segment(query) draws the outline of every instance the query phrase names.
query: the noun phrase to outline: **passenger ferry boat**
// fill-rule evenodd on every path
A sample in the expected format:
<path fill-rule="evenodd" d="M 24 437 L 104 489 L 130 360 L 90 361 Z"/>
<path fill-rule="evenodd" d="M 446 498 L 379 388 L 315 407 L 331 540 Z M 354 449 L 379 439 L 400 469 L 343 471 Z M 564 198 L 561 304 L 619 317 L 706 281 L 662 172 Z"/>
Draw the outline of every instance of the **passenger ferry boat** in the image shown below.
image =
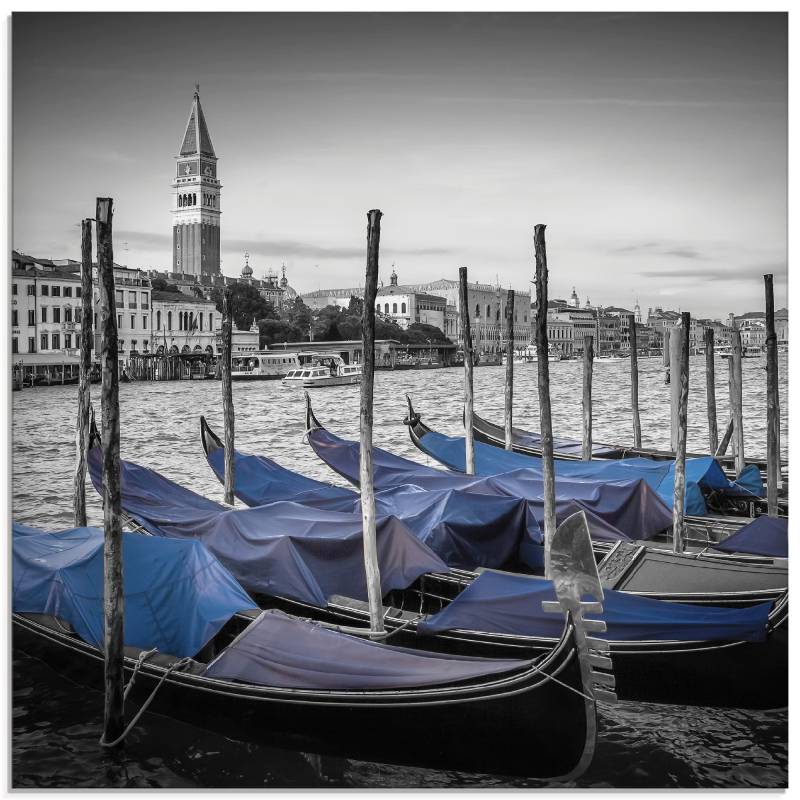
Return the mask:
<path fill-rule="evenodd" d="M 289 372 L 299 366 L 298 354 L 284 351 L 257 351 L 246 355 L 233 357 L 231 364 L 231 377 L 233 381 L 282 379 Z"/>
<path fill-rule="evenodd" d="M 305 362 L 290 370 L 282 382 L 284 386 L 292 386 L 308 388 L 354 384 L 360 383 L 362 374 L 362 366 L 358 364 L 346 364 L 340 356 L 321 353 L 298 353 L 301 362 Z"/>

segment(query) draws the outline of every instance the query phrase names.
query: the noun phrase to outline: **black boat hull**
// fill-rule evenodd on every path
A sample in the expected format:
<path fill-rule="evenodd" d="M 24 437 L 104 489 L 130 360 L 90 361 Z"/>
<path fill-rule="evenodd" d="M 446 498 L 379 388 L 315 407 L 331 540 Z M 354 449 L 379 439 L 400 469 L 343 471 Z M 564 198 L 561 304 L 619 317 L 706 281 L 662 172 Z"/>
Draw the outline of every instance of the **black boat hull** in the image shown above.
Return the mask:
<path fill-rule="evenodd" d="M 595 702 L 585 699 L 571 625 L 549 656 L 520 678 L 488 681 L 484 686 L 444 687 L 439 690 L 349 694 L 279 690 L 212 680 L 181 671 L 167 676 L 150 709 L 233 738 L 293 749 L 395 763 L 563 780 L 572 779 L 586 769 L 593 755 L 596 736 Z M 103 689 L 103 664 L 101 652 L 75 637 L 25 615 L 14 614 L 13 646 L 42 660 L 67 677 L 82 685 Z M 138 674 L 128 701 L 137 709 L 163 675 L 166 668 L 145 662 Z M 126 647 L 125 672 L 129 680 L 138 652 Z"/>

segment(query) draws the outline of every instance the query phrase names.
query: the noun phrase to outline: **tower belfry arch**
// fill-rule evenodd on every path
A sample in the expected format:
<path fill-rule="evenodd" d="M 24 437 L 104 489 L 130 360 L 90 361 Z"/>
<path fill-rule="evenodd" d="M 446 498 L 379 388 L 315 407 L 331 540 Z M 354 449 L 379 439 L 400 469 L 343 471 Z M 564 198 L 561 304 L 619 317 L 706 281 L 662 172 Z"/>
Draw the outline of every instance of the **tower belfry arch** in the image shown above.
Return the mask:
<path fill-rule="evenodd" d="M 217 159 L 200 101 L 199 84 L 196 84 L 188 118 L 176 162 L 176 174 L 172 184 L 173 192 L 173 272 L 195 275 L 220 275 L 220 249 L 221 185 L 217 172 Z"/>

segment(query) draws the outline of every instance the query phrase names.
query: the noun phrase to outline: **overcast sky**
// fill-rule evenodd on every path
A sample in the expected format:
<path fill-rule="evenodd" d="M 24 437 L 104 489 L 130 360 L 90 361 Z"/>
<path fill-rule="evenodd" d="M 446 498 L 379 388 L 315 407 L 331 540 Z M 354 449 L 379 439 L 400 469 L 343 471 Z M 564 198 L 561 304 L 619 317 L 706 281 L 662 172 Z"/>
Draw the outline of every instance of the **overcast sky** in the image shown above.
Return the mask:
<path fill-rule="evenodd" d="M 290 283 L 300 291 L 363 283 L 367 209 L 382 209 L 381 278 L 387 282 L 393 260 L 402 283 L 457 276 L 457 267 L 468 266 L 470 279 L 529 289 L 533 262 L 532 225 L 546 222 L 551 297 L 568 297 L 573 286 L 593 303 L 681 309 L 713 318 L 763 307 L 763 272 L 775 272 L 777 308 L 786 304 L 787 34 L 785 14 L 528 14 L 146 14 L 140 15 L 14 14 L 13 23 L 13 246 L 35 256 L 79 258 L 80 218 L 93 215 L 95 196 L 113 196 L 115 203 L 115 260 L 135 267 L 171 268 L 171 180 L 196 81 L 214 146 L 220 160 L 223 273 L 239 274 L 246 249 L 257 277 L 285 262 Z"/>

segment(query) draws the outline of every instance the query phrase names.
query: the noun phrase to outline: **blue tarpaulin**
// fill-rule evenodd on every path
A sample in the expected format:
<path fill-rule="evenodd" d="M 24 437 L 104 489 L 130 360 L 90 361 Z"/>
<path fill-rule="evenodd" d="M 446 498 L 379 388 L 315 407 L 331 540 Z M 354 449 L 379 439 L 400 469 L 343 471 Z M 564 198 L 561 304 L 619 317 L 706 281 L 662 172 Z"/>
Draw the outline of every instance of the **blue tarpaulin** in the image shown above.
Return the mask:
<path fill-rule="evenodd" d="M 413 533 L 449 565 L 456 568 L 497 567 L 521 562 L 536 570 L 543 566 L 542 532 L 532 508 L 526 499 L 504 496 L 485 496 L 481 498 L 458 489 L 424 490 L 411 484 L 375 492 L 376 511 L 379 516 L 395 516 L 403 521 Z M 263 456 L 251 456 L 235 451 L 235 495 L 252 507 L 288 499 L 311 508 L 360 514 L 360 495 L 352 490 L 304 477 Z M 209 463 L 219 480 L 224 480 L 224 449 L 218 448 L 208 456 Z"/>
<path fill-rule="evenodd" d="M 291 502 L 276 503 L 251 509 L 232 510 L 182 487 L 154 471 L 126 461 L 121 461 L 122 509 L 154 535 L 200 540 L 223 563 L 247 590 L 297 600 L 325 608 L 329 595 L 337 594 L 367 600 L 363 555 L 362 519 L 360 514 L 317 509 Z M 447 571 L 447 565 L 392 515 L 377 519 L 377 546 L 383 593 L 408 586 L 420 576 L 430 571 Z M 89 451 L 89 471 L 96 490 L 101 488 L 101 451 L 96 447 Z"/>
<path fill-rule="evenodd" d="M 615 641 L 763 641 L 766 637 L 767 619 L 773 604 L 769 602 L 745 608 L 721 608 L 671 603 L 612 590 L 605 590 L 601 618 L 607 623 L 607 632 L 591 635 Z M 444 609 L 419 623 L 420 633 L 434 634 L 456 629 L 535 637 L 559 638 L 564 625 L 563 616 L 542 611 L 542 601 L 556 599 L 552 582 L 540 578 L 485 571 Z"/>
<path fill-rule="evenodd" d="M 158 648 L 161 652 L 182 657 L 195 655 L 236 612 L 257 607 L 230 574 L 200 542 L 169 540 L 123 532 L 124 644 L 145 649 Z M 85 527 L 50 533 L 15 523 L 13 527 L 13 611 L 21 613 L 40 613 L 53 615 L 69 623 L 83 640 L 98 647 L 102 647 L 104 626 L 103 598 L 104 574 L 104 534 L 100 528 Z"/>
<path fill-rule="evenodd" d="M 329 691 L 398 689 L 431 686 L 494 675 L 526 667 L 528 661 L 489 659 L 421 651 L 377 643 L 326 628 L 316 623 L 290 617 L 278 611 L 266 611 L 205 668 L 206 677 L 285 688 Z"/>
<path fill-rule="evenodd" d="M 569 479 L 607 481 L 643 479 L 671 508 L 674 494 L 674 462 L 637 457 L 633 458 L 583 461 L 554 460 L 556 480 Z M 703 515 L 707 513 L 704 492 L 713 492 L 734 497 L 750 497 L 763 495 L 764 487 L 758 468 L 752 465 L 744 471 L 736 483 L 728 480 L 718 462 L 710 456 L 686 459 L 686 514 Z M 479 475 L 496 475 L 522 468 L 531 470 L 538 476 L 542 475 L 542 458 L 504 450 L 481 442 L 475 442 L 475 473 Z M 420 437 L 420 446 L 424 452 L 450 469 L 465 473 L 465 439 L 430 431 Z"/>
<path fill-rule="evenodd" d="M 614 481 L 565 480 L 556 483 L 556 515 L 558 524 L 577 511 L 585 511 L 592 539 L 604 541 L 647 539 L 672 526 L 672 512 L 645 482 L 640 480 Z M 488 495 L 522 498 L 528 501 L 540 526 L 544 525 L 543 480 L 531 470 L 519 469 L 502 475 L 484 476 L 470 476 L 428 467 L 395 455 L 379 448 L 373 448 L 373 472 L 375 488 L 380 489 L 406 484 L 428 490 L 457 489 L 480 497 Z M 342 439 L 321 428 L 310 430 L 307 439 L 317 455 L 336 472 L 357 485 L 359 478 L 359 443 Z"/>
<path fill-rule="evenodd" d="M 788 518 L 763 515 L 758 517 L 721 542 L 713 546 L 715 550 L 733 553 L 747 553 L 778 558 L 788 558 Z"/>

